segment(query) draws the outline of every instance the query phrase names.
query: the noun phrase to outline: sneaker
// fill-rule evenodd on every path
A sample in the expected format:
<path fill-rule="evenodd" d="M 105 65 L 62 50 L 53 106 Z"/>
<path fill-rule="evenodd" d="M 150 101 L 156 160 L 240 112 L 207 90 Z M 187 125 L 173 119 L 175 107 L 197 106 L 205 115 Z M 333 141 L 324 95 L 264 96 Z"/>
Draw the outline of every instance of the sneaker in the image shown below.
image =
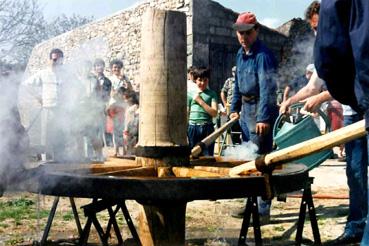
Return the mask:
<path fill-rule="evenodd" d="M 237 218 L 242 219 L 244 217 L 245 207 L 244 207 L 237 209 L 233 211 L 232 211 L 231 215 L 233 218 Z"/>
<path fill-rule="evenodd" d="M 355 245 L 360 243 L 362 238 L 362 235 L 353 235 L 345 232 L 337 238 L 328 242 L 324 245 Z"/>
<path fill-rule="evenodd" d="M 243 219 L 244 215 L 245 208 L 244 207 L 237 210 L 234 210 L 231 214 L 232 217 L 234 218 Z M 266 225 L 270 223 L 270 216 L 269 214 L 263 215 L 259 214 L 259 217 L 260 225 Z M 253 221 L 252 216 L 251 215 L 250 222 L 251 225 Z"/>

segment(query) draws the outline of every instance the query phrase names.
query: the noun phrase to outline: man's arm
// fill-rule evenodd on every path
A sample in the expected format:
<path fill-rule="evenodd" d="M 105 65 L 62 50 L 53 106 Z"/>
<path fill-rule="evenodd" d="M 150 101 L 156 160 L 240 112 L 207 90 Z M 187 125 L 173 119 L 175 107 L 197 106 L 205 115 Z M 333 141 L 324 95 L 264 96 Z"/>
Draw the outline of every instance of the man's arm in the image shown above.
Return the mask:
<path fill-rule="evenodd" d="M 308 112 L 316 112 L 322 103 L 333 99 L 329 92 L 328 91 L 324 91 L 316 95 L 312 96 L 308 98 L 307 99 L 304 105 L 303 109 Z"/>
<path fill-rule="evenodd" d="M 275 79 L 276 71 L 276 64 L 272 56 L 265 55 L 258 58 L 258 66 L 259 90 L 259 94 L 258 111 L 256 117 L 256 134 L 263 136 L 267 135 L 270 130 L 271 126 L 269 122 L 272 111 L 277 102 L 276 99 L 276 89 L 277 87 Z"/>
<path fill-rule="evenodd" d="M 239 90 L 238 81 L 238 77 L 236 72 L 235 78 L 235 82 L 233 94 L 230 111 L 231 112 L 230 117 L 231 119 L 235 118 L 239 118 L 239 112 L 241 108 L 242 103 L 241 100 L 241 94 Z"/>
<path fill-rule="evenodd" d="M 259 88 L 259 94 L 258 107 L 256 119 L 256 123 L 263 122 L 265 123 L 270 121 L 271 117 L 272 110 L 274 110 L 276 106 L 277 101 L 276 100 L 276 95 L 277 85 L 275 80 L 276 76 L 276 63 L 272 54 L 268 55 L 269 54 L 263 54 L 257 57 L 257 72 Z"/>
<path fill-rule="evenodd" d="M 227 101 L 225 93 L 222 91 L 221 90 L 221 94 L 220 94 L 222 102 L 225 108 L 227 105 Z"/>
<path fill-rule="evenodd" d="M 288 96 L 290 91 L 290 87 L 291 86 L 287 85 L 284 91 L 283 96 L 283 101 L 282 102 L 286 101 L 288 98 Z"/>
<path fill-rule="evenodd" d="M 305 99 L 311 96 L 315 95 L 319 93 L 324 82 L 319 78 L 316 71 L 314 71 L 307 85 L 306 85 L 302 88 L 293 96 L 288 99 L 281 104 L 280 109 L 280 113 L 282 114 L 288 111 L 289 106 L 300 101 Z"/>

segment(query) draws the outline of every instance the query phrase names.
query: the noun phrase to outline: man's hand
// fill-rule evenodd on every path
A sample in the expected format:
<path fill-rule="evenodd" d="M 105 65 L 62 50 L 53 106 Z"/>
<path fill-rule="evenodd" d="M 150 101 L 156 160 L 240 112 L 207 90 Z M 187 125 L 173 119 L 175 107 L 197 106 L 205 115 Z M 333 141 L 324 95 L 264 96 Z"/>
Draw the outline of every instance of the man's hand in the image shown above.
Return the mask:
<path fill-rule="evenodd" d="M 279 112 L 280 114 L 284 114 L 289 112 L 289 108 L 291 104 L 291 102 L 288 98 L 287 100 L 282 102 L 280 106 Z"/>
<path fill-rule="evenodd" d="M 256 134 L 262 136 L 264 136 L 268 134 L 270 130 L 270 125 L 271 124 L 267 123 L 260 122 L 256 124 Z"/>
<path fill-rule="evenodd" d="M 316 112 L 318 108 L 319 108 L 321 104 L 321 99 L 320 101 L 319 95 L 314 95 L 316 96 L 312 96 L 307 99 L 306 100 L 303 109 L 304 110 L 308 112 L 312 113 Z"/>
<path fill-rule="evenodd" d="M 328 101 L 333 99 L 329 92 L 328 91 L 324 91 L 316 95 L 312 96 L 307 99 L 303 109 L 308 112 L 316 112 L 317 110 L 323 102 Z"/>
<path fill-rule="evenodd" d="M 235 112 L 234 112 L 232 113 L 231 113 L 229 117 L 231 118 L 229 119 L 234 119 L 235 118 L 239 119 L 240 118 L 239 113 Z"/>

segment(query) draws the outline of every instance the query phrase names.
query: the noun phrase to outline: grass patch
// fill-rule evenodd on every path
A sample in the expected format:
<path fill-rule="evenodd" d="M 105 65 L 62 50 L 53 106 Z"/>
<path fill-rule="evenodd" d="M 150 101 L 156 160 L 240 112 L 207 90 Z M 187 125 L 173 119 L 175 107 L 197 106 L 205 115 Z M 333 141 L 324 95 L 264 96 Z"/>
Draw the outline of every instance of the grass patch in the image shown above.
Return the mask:
<path fill-rule="evenodd" d="M 324 218 L 319 218 L 318 221 L 317 220 L 319 226 L 322 226 L 326 224 L 326 219 Z"/>
<path fill-rule="evenodd" d="M 72 212 L 68 212 L 70 213 L 63 214 L 62 219 L 65 221 L 70 221 L 74 219 L 74 216 Z"/>
<path fill-rule="evenodd" d="M 0 228 L 5 228 L 9 227 L 9 225 L 4 223 L 0 223 Z"/>
<path fill-rule="evenodd" d="M 216 231 L 218 229 L 216 227 L 210 226 L 208 227 L 207 228 L 208 232 L 211 232 L 212 233 Z"/>
<path fill-rule="evenodd" d="M 8 239 L 10 240 L 5 241 L 5 245 L 18 245 L 24 242 L 24 239 L 19 237 L 18 235 L 16 238 Z"/>
<path fill-rule="evenodd" d="M 37 213 L 35 207 L 35 202 L 32 200 L 24 198 L 19 198 L 11 200 L 2 202 L 1 200 L 0 203 L 0 221 L 4 221 L 7 219 L 12 219 L 14 220 L 16 225 L 22 225 L 21 220 L 24 219 L 36 219 L 37 217 Z M 48 211 L 44 210 L 40 210 L 39 215 L 40 218 L 47 217 L 48 215 Z M 2 226 L 3 222 L 0 226 Z"/>
<path fill-rule="evenodd" d="M 282 226 L 274 226 L 273 229 L 275 231 L 281 232 L 285 231 L 285 228 Z"/>

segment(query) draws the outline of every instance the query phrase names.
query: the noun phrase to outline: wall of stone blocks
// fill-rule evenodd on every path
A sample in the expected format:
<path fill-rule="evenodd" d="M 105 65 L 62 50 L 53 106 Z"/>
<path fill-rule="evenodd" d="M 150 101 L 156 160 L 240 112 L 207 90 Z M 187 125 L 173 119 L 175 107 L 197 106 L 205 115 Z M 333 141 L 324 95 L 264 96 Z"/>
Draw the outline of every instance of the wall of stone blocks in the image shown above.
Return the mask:
<path fill-rule="evenodd" d="M 235 58 L 239 45 L 232 25 L 236 20 L 238 13 L 224 7 L 215 1 L 207 0 L 150 0 L 129 9 L 124 10 L 46 41 L 36 46 L 33 51 L 28 64 L 27 71 L 32 73 L 47 66 L 49 51 L 54 47 L 61 48 L 65 53 L 65 62 L 81 65 L 86 60 L 92 61 L 98 57 L 103 58 L 108 65 L 113 58 L 121 58 L 124 62 L 124 72 L 133 83 L 137 85 L 138 81 L 140 61 L 141 29 L 141 16 L 147 7 L 153 7 L 181 11 L 187 14 L 187 65 L 208 66 L 212 68 L 211 88 L 219 92 L 226 78 L 231 75 L 231 68 L 235 62 Z M 296 38 L 300 32 L 306 32 L 305 28 L 299 29 L 291 28 L 297 20 L 293 20 L 291 24 L 282 26 L 280 30 L 274 30 L 262 26 L 260 33 L 260 39 L 265 42 L 268 47 L 272 49 L 280 64 L 285 64 L 291 54 Z"/>
<path fill-rule="evenodd" d="M 85 61 L 92 61 L 96 58 L 103 58 L 107 65 L 107 70 L 109 70 L 108 65 L 111 60 L 115 58 L 123 59 L 124 65 L 124 72 L 133 83 L 137 84 L 137 79 L 139 70 L 140 60 L 141 30 L 141 18 L 144 12 L 147 7 L 155 7 L 161 9 L 168 9 L 182 11 L 188 14 L 188 25 L 191 26 L 191 8 L 190 6 L 191 0 L 152 0 L 141 4 L 131 9 L 124 10 L 107 17 L 103 18 L 41 43 L 34 48 L 27 66 L 27 73 L 30 74 L 47 66 L 49 52 L 52 48 L 57 47 L 63 50 L 65 55 L 65 64 L 70 63 L 78 65 L 83 65 Z M 188 39 L 191 40 L 191 28 L 188 28 Z M 192 51 L 188 48 L 188 56 L 192 57 Z"/>

